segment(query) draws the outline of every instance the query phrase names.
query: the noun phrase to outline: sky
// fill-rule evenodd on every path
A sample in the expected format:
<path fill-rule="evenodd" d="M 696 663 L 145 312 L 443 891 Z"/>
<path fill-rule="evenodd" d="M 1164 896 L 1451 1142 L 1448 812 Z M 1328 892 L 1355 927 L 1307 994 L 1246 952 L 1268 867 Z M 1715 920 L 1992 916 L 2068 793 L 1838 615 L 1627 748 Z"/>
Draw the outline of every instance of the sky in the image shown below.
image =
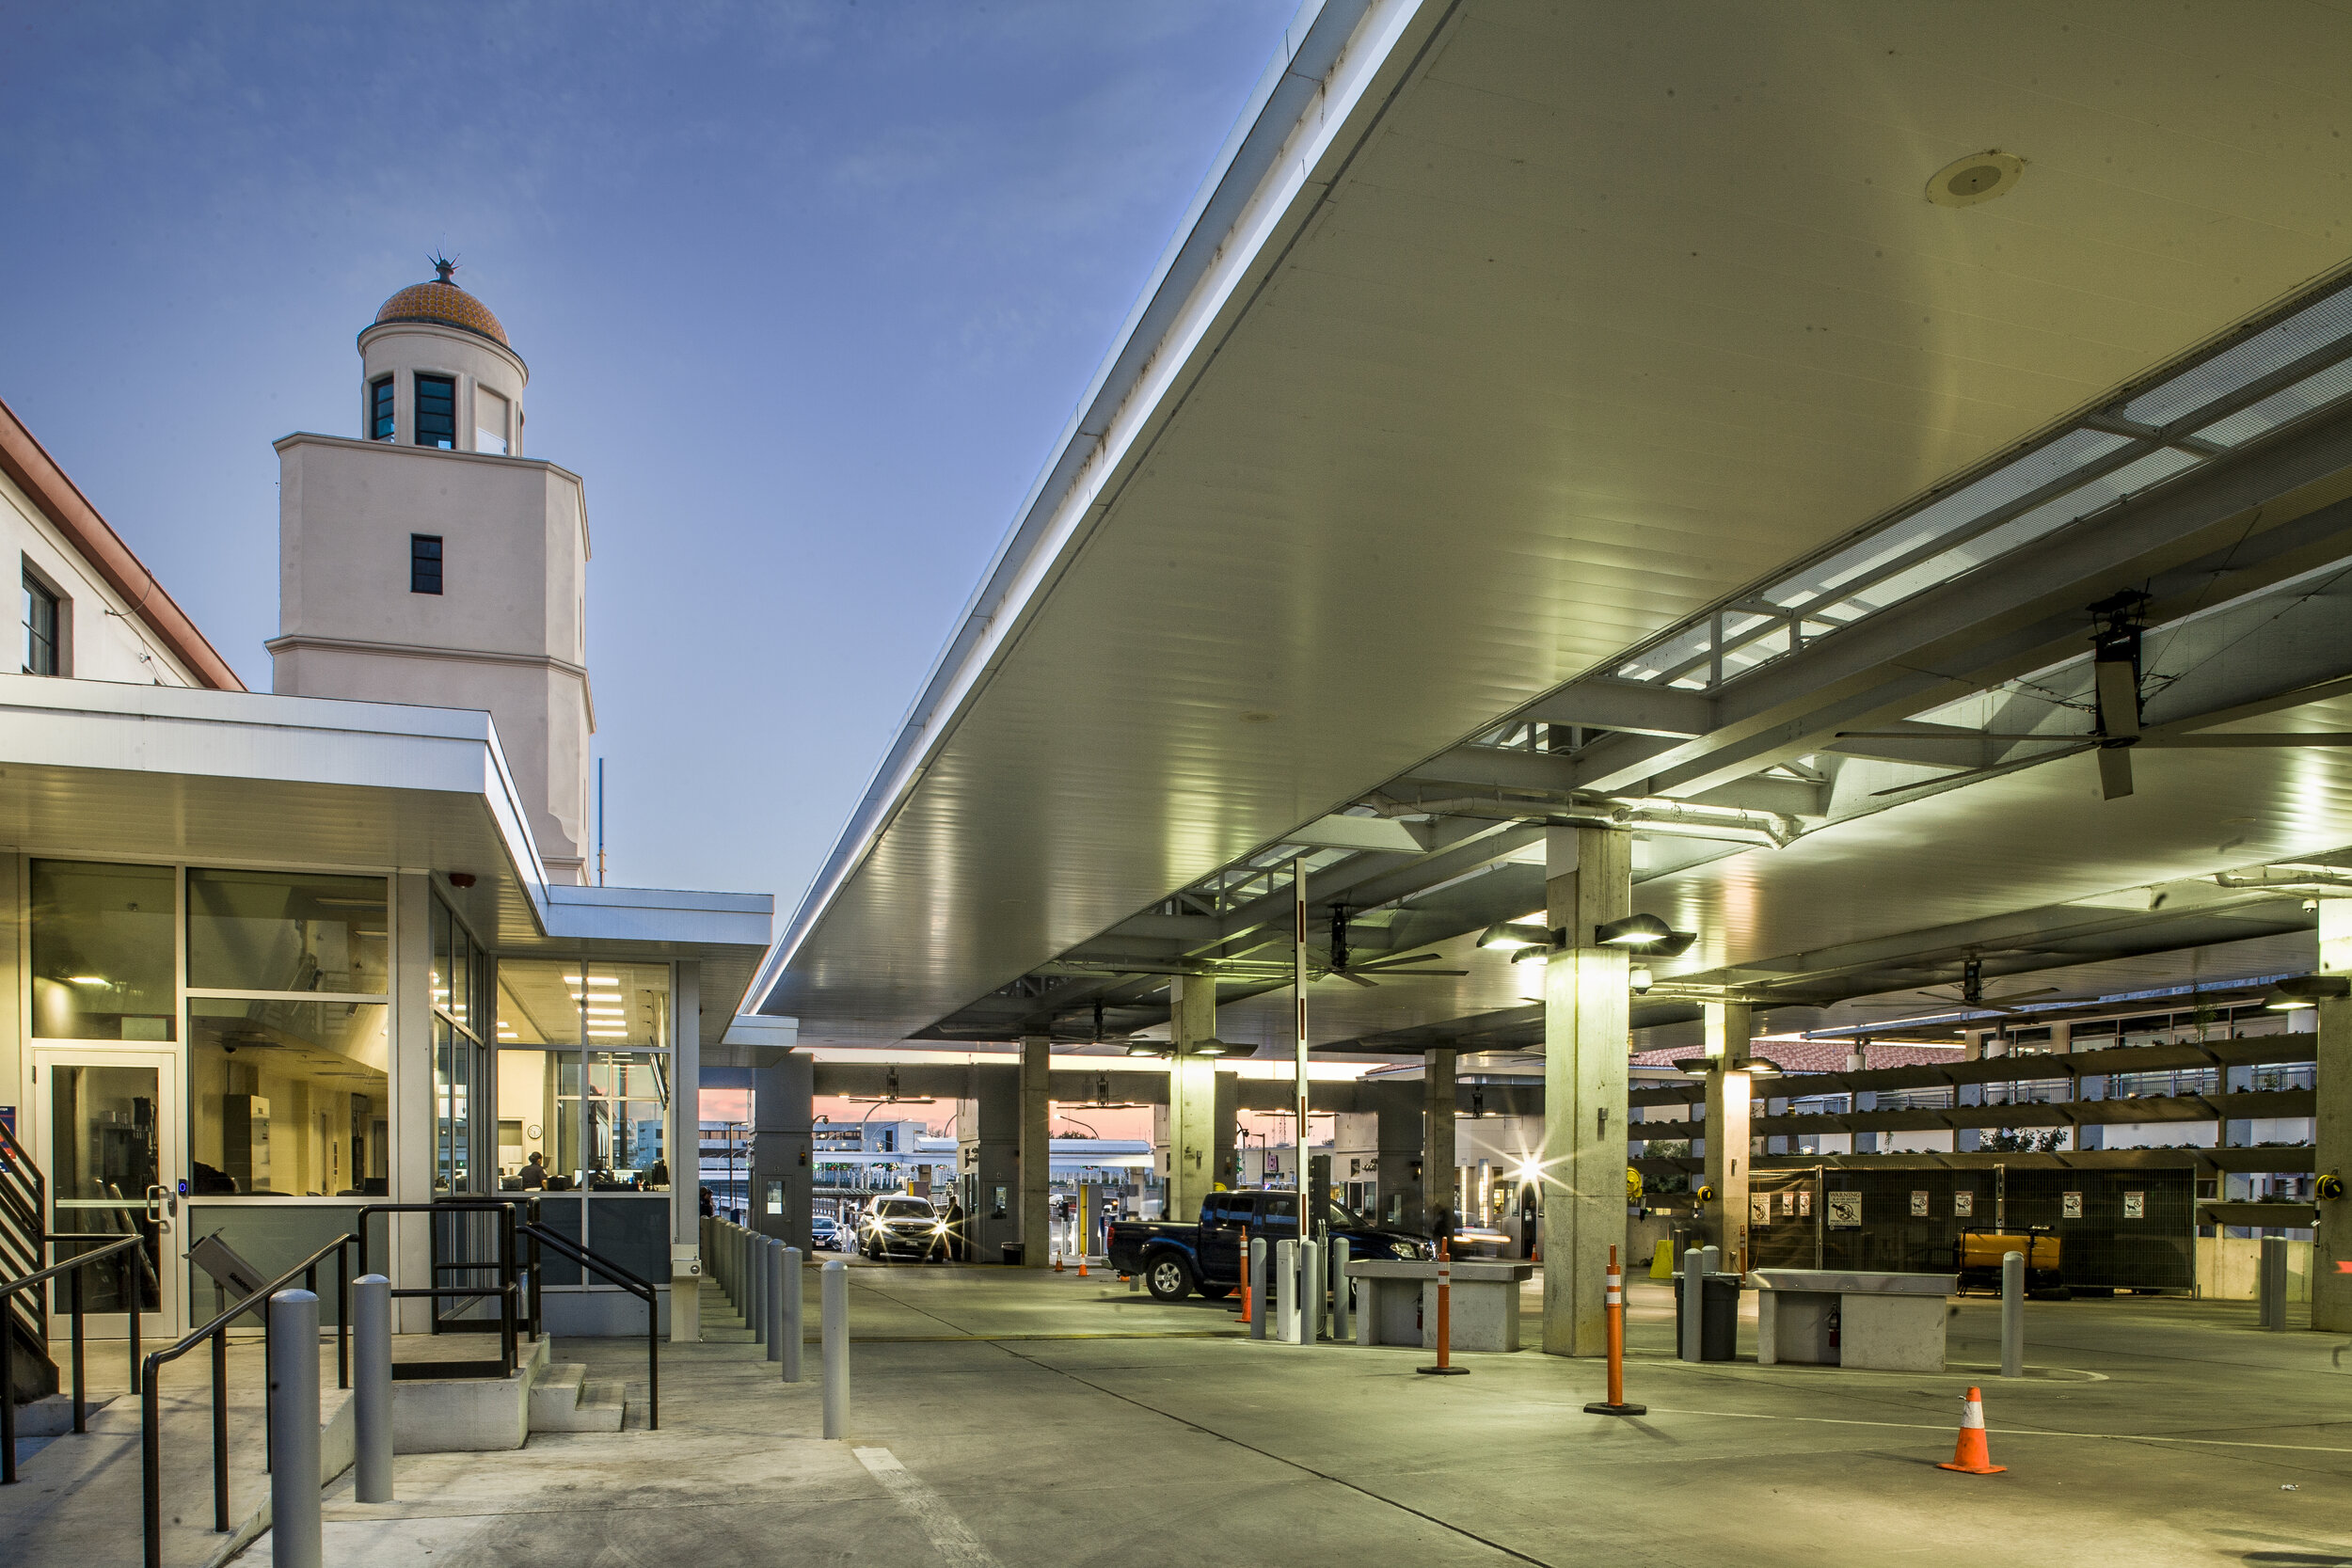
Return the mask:
<path fill-rule="evenodd" d="M 0 5 L 0 392 L 254 689 L 268 690 L 277 613 L 277 438 L 298 429 L 358 436 L 358 330 L 442 250 L 530 365 L 528 451 L 584 477 L 592 541 L 588 641 L 613 883 L 774 893 L 780 926 L 804 891 L 1282 35 L 1297 0 L 1040 0 L 1036 3 L 501 4 Z"/>

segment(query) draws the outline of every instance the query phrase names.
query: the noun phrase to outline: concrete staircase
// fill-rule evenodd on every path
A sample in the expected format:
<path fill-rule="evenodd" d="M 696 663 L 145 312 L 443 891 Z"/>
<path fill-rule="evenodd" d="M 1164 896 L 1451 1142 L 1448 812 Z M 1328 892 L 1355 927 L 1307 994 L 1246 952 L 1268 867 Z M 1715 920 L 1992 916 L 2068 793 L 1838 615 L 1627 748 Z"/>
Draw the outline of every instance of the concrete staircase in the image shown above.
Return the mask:
<path fill-rule="evenodd" d="M 528 1427 L 530 1432 L 612 1433 L 622 1431 L 626 1415 L 624 1385 L 620 1379 L 589 1380 L 584 1364 L 578 1363 L 554 1363 L 529 1389 Z"/>

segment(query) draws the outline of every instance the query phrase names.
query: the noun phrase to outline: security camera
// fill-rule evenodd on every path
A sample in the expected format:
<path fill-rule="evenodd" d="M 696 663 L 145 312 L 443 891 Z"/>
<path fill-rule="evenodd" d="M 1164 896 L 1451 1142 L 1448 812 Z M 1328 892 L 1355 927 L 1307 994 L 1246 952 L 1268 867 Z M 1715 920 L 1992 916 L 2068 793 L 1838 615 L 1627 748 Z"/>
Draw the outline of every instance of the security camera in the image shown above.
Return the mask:
<path fill-rule="evenodd" d="M 1650 969 L 1645 966 L 1636 966 L 1630 970 L 1629 977 L 1631 990 L 1637 994 L 1645 994 L 1650 990 L 1654 983 L 1654 976 Z"/>

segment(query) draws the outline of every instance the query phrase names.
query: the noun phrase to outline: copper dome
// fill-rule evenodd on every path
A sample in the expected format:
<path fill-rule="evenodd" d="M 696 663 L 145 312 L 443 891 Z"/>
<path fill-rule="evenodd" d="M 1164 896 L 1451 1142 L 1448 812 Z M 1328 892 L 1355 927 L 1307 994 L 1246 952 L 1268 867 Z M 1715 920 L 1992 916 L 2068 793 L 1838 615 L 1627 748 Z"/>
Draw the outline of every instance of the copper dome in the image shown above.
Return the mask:
<path fill-rule="evenodd" d="M 465 291 L 444 277 L 405 287 L 388 298 L 373 318 L 376 325 L 398 322 L 426 322 L 467 329 L 511 348 L 501 325 L 487 308 Z"/>

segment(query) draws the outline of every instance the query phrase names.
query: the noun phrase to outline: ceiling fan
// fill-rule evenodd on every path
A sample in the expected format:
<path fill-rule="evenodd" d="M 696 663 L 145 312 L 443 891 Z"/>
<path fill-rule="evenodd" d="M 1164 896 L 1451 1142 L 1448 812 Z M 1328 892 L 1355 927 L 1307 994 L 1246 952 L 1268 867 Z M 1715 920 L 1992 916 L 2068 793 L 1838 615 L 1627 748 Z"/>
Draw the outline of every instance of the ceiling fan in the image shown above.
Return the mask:
<path fill-rule="evenodd" d="M 2087 608 L 2092 616 L 2094 728 L 2085 736 L 1996 732 L 1940 734 L 1913 731 L 1839 731 L 1836 739 L 1899 739 L 1913 743 L 1979 745 L 1986 741 L 2063 743 L 2050 752 L 1873 792 L 1883 796 L 2011 771 L 2095 750 L 2103 799 L 2112 800 L 2133 794 L 2132 751 L 2138 748 L 2196 749 L 2352 747 L 2352 732 L 2199 735 L 2197 727 L 2224 721 L 2211 715 L 2147 728 L 2141 722 L 2141 647 L 2148 594 L 2124 589 Z"/>
<path fill-rule="evenodd" d="M 2059 988 L 2047 986 L 2026 990 L 2009 992 L 1997 999 L 1988 999 L 1983 992 L 1982 958 L 1971 958 L 1963 961 L 1962 977 L 1957 986 L 1915 988 L 1911 994 L 1941 1000 L 1955 1000 L 1969 1010 L 2014 1014 L 2024 1011 L 2010 1004 L 2031 997 L 2055 993 Z M 1907 1008 L 1915 1005 L 1899 1002 L 1869 1002 L 1857 1005 L 1870 1007 Z"/>
<path fill-rule="evenodd" d="M 1413 975 L 1457 976 L 1468 974 L 1466 970 L 1437 970 L 1416 967 L 1442 958 L 1442 954 L 1432 952 L 1375 958 L 1368 962 L 1353 963 L 1347 942 L 1349 912 L 1345 904 L 1330 905 L 1331 931 L 1327 974 L 1370 990 L 1378 983 L 1369 976 L 1392 970 Z"/>

